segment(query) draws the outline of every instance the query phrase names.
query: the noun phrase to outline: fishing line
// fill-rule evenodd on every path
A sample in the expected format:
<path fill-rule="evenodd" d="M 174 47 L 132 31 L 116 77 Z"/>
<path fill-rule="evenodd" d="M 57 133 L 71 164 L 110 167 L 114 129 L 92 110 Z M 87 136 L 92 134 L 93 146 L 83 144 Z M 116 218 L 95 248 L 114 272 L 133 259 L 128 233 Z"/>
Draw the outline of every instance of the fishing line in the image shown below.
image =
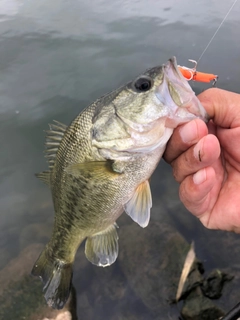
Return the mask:
<path fill-rule="evenodd" d="M 225 16 L 217 29 L 207 45 L 197 61 L 198 64 L 200 60 L 212 42 L 219 30 L 223 24 L 224 22 L 227 18 L 229 14 L 238 0 L 235 0 L 234 3 L 233 3 Z"/>
<path fill-rule="evenodd" d="M 240 303 L 238 303 L 235 307 L 228 312 L 225 316 L 220 319 L 222 320 L 238 320 L 240 316 Z"/>

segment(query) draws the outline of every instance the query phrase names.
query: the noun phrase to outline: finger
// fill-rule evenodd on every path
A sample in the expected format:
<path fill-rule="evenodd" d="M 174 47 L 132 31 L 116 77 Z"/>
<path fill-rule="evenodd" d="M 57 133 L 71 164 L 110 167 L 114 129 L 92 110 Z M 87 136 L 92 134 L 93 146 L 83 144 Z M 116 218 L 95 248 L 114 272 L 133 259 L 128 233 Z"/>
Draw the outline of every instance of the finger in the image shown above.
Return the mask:
<path fill-rule="evenodd" d="M 170 163 L 179 156 L 182 152 L 186 151 L 189 147 L 198 142 L 203 136 L 207 135 L 208 131 L 206 124 L 201 120 L 200 119 L 196 119 L 189 122 L 188 123 L 178 127 L 174 130 L 173 134 L 167 145 L 166 150 L 163 157 L 164 158 L 166 162 Z"/>
<path fill-rule="evenodd" d="M 208 224 L 211 210 L 214 204 L 214 202 L 211 196 L 210 192 L 213 188 L 216 182 L 216 175 L 215 170 L 211 167 L 207 167 L 200 170 L 193 175 L 186 177 L 180 185 L 179 194 L 181 200 L 187 209 L 193 214 L 200 219 L 203 224 L 208 228 Z"/>
<path fill-rule="evenodd" d="M 224 153 L 225 160 L 231 165 L 231 167 L 240 172 L 240 150 L 239 146 L 240 134 L 240 127 L 236 128 L 228 129 L 226 129 L 219 127 L 217 131 L 217 133 L 218 137 L 221 142 L 221 145 L 225 152 Z"/>
<path fill-rule="evenodd" d="M 220 155 L 220 147 L 218 139 L 214 135 L 210 134 L 205 136 L 195 145 L 191 147 L 172 162 L 171 164 L 173 168 L 173 174 L 176 181 L 181 182 L 188 176 L 196 172 L 205 167 L 211 166 L 215 162 L 216 162 Z"/>
<path fill-rule="evenodd" d="M 232 128 L 240 126 L 240 96 L 239 94 L 220 89 L 216 88 L 212 88 L 205 91 L 198 95 L 198 98 L 203 105 L 210 117 L 213 118 L 215 124 L 227 128 Z"/>

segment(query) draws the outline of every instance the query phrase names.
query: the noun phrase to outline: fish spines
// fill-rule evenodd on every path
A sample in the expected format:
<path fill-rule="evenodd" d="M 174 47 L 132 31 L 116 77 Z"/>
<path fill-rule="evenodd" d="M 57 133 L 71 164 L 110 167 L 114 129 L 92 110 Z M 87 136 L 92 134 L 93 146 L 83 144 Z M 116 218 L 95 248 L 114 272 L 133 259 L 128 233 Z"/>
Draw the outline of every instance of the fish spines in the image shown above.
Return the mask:
<path fill-rule="evenodd" d="M 46 149 L 45 151 L 45 155 L 48 160 L 50 170 L 53 168 L 55 161 L 57 151 L 64 135 L 67 129 L 67 126 L 59 122 L 54 120 L 54 124 L 49 124 L 49 129 L 51 130 L 46 131 L 46 140 L 45 145 Z"/>
<path fill-rule="evenodd" d="M 35 263 L 31 272 L 32 276 L 38 276 L 42 280 L 43 284 L 43 290 L 44 296 L 46 301 L 49 306 L 55 309 L 62 309 L 66 303 L 69 297 L 71 291 L 72 285 L 72 263 L 65 263 L 64 261 L 51 257 L 48 253 L 47 246 L 42 252 L 39 257 Z"/>

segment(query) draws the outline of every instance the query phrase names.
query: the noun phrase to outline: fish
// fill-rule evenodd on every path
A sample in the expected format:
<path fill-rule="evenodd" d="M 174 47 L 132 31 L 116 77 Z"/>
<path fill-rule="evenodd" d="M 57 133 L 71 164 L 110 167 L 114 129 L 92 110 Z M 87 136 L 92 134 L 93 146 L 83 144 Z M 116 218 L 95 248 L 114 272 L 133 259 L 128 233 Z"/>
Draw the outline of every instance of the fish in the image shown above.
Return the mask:
<path fill-rule="evenodd" d="M 208 115 L 186 80 L 178 69 L 176 58 L 172 57 L 167 63 L 149 69 L 121 87 L 101 97 L 84 109 L 68 126 L 56 121 L 51 125 L 46 137 L 46 154 L 49 164 L 49 169 L 36 176 L 49 186 L 51 190 L 55 214 L 52 236 L 32 268 L 32 275 L 40 277 L 43 283 L 43 293 L 48 306 L 57 309 L 63 308 L 69 297 L 72 285 L 73 265 L 76 252 L 81 243 L 85 240 L 85 254 L 87 259 L 95 265 L 105 267 L 114 263 L 118 255 L 118 238 L 116 221 L 124 211 L 140 226 L 144 228 L 149 224 L 152 199 L 149 180 L 157 166 L 165 150 L 167 143 L 176 127 L 193 119 L 198 118 L 208 122 Z"/>

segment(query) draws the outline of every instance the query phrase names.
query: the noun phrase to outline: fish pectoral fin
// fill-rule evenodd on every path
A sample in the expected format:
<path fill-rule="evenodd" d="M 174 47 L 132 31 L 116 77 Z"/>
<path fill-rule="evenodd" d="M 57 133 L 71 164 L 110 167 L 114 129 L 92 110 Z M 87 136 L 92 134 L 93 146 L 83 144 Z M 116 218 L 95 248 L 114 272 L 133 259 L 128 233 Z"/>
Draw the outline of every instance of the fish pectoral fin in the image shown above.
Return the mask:
<path fill-rule="evenodd" d="M 108 178 L 109 179 L 113 179 L 119 176 L 119 173 L 113 171 L 112 165 L 112 161 L 108 160 L 109 161 L 92 161 L 80 163 L 72 164 L 68 166 L 65 170 L 68 173 L 72 175 L 77 178 L 88 175 L 93 175 L 96 180 L 100 180 Z"/>
<path fill-rule="evenodd" d="M 43 172 L 36 174 L 35 174 L 37 178 L 38 178 L 43 182 L 49 186 L 50 186 L 50 171 L 43 171 Z"/>
<path fill-rule="evenodd" d="M 132 197 L 124 206 L 125 212 L 136 222 L 143 228 L 147 226 L 149 222 L 150 218 L 150 210 L 152 206 L 152 200 L 150 187 L 149 182 L 148 180 L 139 185 L 135 191 L 135 192 Z"/>
<path fill-rule="evenodd" d="M 115 262 L 118 255 L 118 235 L 116 229 L 117 225 L 113 224 L 103 231 L 92 236 L 87 238 L 85 245 L 85 254 L 88 260 L 95 265 L 105 267 L 110 265 Z"/>

